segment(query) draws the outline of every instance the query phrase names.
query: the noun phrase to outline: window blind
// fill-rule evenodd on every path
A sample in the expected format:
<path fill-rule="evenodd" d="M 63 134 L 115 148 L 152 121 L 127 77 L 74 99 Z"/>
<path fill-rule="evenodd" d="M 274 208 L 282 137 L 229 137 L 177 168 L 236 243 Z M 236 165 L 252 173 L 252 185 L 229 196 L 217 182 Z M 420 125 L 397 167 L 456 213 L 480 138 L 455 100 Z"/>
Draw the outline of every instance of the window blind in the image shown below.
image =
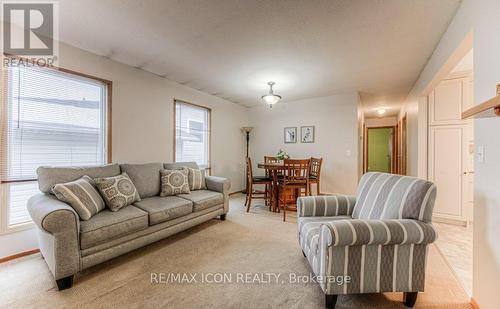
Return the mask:
<path fill-rule="evenodd" d="M 210 165 L 209 151 L 210 147 L 210 109 L 184 102 L 176 100 L 175 105 L 175 162 L 181 162 L 194 161 L 202 168 L 209 169 Z"/>
<path fill-rule="evenodd" d="M 6 70 L 7 74 L 4 78 L 7 82 L 6 94 L 0 106 L 0 115 L 2 122 L 1 132 L 0 179 L 2 183 L 3 200 L 8 202 L 8 225 L 29 221 L 26 209 L 26 202 L 29 197 L 38 191 L 36 184 L 36 169 L 40 166 L 79 166 L 104 164 L 106 160 L 106 90 L 106 83 L 77 75 L 51 69 L 32 67 L 11 67 Z"/>

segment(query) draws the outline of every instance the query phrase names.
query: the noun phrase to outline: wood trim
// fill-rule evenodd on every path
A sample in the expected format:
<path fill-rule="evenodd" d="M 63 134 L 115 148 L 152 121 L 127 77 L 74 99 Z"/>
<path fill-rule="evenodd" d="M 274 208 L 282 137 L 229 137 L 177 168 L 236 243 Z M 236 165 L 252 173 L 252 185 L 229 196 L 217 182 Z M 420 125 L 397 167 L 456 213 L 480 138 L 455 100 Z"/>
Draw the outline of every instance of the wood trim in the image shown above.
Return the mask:
<path fill-rule="evenodd" d="M 471 306 L 475 309 L 480 309 L 479 305 L 476 300 L 472 297 L 471 296 L 470 302 Z"/>
<path fill-rule="evenodd" d="M 476 118 L 481 118 L 493 116 L 500 116 L 500 83 L 497 86 L 497 95 L 493 98 L 487 101 L 473 107 L 462 112 L 462 119 L 465 119 L 473 117 Z"/>
<path fill-rule="evenodd" d="M 0 263 L 2 263 L 16 259 L 22 257 L 34 254 L 39 252 L 41 250 L 37 249 L 35 249 L 31 250 L 22 252 L 12 255 L 6 257 L 0 258 Z"/>
<path fill-rule="evenodd" d="M 173 97 L 173 162 L 176 162 L 176 107 L 177 101 L 181 102 L 185 104 L 190 105 L 208 110 L 209 113 L 208 118 L 209 124 L 208 128 L 209 132 L 208 137 L 208 155 L 209 157 L 207 171 L 208 169 L 208 175 L 211 175 L 212 169 L 212 163 L 211 165 L 212 157 L 212 109 L 209 107 L 197 104 L 184 100 Z"/>
<path fill-rule="evenodd" d="M 112 163 L 112 117 L 112 83 L 110 80 L 107 86 L 107 157 L 108 163 Z"/>
<path fill-rule="evenodd" d="M 238 194 L 244 193 L 244 190 L 239 190 L 241 191 L 237 191 L 230 193 L 229 192 L 229 196 L 230 196 Z"/>

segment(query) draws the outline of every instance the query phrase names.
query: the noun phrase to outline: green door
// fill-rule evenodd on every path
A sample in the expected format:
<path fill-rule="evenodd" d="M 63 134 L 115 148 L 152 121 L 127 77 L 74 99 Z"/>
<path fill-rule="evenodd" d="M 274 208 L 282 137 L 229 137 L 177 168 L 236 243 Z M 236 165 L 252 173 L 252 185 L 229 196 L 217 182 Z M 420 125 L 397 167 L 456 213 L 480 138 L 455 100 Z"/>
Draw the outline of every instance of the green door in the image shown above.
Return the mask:
<path fill-rule="evenodd" d="M 391 173 L 391 164 L 392 142 L 392 132 L 393 128 L 368 128 L 368 138 L 367 142 L 368 150 L 367 149 L 368 157 L 368 163 L 367 168 L 368 172 L 375 171 L 380 172 L 384 172 Z"/>

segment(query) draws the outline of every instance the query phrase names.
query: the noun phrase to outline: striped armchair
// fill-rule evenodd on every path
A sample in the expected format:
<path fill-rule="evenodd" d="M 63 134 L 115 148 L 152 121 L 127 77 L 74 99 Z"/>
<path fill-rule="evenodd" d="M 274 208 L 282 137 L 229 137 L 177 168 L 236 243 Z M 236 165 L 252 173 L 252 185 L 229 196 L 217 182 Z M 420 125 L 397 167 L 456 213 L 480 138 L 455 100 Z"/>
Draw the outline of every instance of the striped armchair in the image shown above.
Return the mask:
<path fill-rule="evenodd" d="M 315 276 L 326 296 L 326 308 L 334 308 L 338 294 L 394 292 L 404 292 L 404 304 L 413 308 L 418 292 L 424 290 L 425 269 L 427 245 L 435 241 L 438 235 L 431 222 L 433 208 L 437 190 L 433 183 L 412 177 L 382 173 L 367 173 L 361 177 L 356 197 L 339 195 L 300 197 L 297 202 L 299 242 Z"/>

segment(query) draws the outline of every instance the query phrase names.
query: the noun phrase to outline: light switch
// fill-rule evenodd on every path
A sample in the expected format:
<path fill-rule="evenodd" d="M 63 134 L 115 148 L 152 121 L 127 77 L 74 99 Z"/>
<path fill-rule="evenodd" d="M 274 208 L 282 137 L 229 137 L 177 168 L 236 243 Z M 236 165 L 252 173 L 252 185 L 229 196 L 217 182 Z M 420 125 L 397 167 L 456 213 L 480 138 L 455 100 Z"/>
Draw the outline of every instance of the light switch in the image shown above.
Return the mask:
<path fill-rule="evenodd" d="M 478 163 L 484 163 L 485 161 L 485 150 L 483 145 L 478 145 L 477 148 L 476 154 L 476 158 Z"/>

